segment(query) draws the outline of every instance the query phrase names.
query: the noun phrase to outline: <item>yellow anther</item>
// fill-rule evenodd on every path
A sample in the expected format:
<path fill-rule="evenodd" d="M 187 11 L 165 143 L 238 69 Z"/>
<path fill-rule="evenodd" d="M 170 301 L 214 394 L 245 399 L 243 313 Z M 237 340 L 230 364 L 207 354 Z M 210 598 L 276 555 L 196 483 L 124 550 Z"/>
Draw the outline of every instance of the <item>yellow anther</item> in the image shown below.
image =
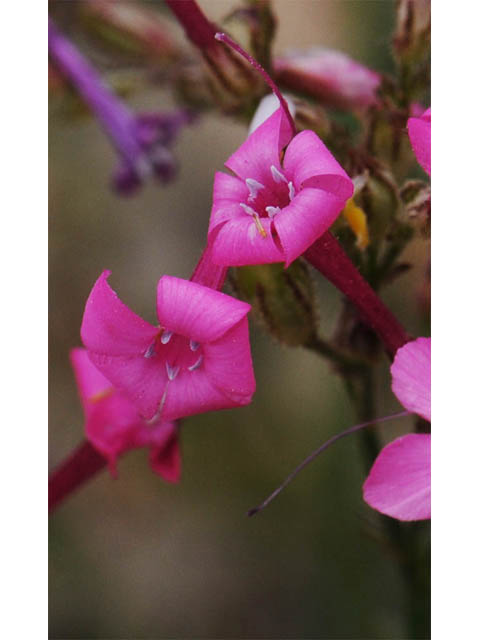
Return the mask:
<path fill-rule="evenodd" d="M 267 233 L 263 227 L 259 218 L 258 214 L 253 215 L 255 223 L 257 229 L 263 238 L 267 238 Z"/>
<path fill-rule="evenodd" d="M 113 392 L 113 388 L 107 388 L 101 391 L 100 391 L 93 395 L 88 398 L 88 401 L 92 403 L 96 403 L 110 396 Z"/>
<path fill-rule="evenodd" d="M 369 245 L 369 237 L 367 216 L 363 210 L 355 204 L 354 199 L 350 198 L 347 202 L 345 207 L 343 213 L 349 225 L 356 237 L 356 243 L 359 248 L 364 249 Z"/>

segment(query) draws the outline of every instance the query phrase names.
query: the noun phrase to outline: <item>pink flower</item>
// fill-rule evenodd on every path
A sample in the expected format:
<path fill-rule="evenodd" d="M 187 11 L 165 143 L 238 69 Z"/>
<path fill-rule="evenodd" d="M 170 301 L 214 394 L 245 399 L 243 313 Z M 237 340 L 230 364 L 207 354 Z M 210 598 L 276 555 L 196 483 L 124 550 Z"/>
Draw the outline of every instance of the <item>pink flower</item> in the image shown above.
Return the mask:
<path fill-rule="evenodd" d="M 118 456 L 134 448 L 146 447 L 150 448 L 150 464 L 153 471 L 169 482 L 178 482 L 181 470 L 181 463 L 176 423 L 157 420 L 155 423 L 149 424 L 140 417 L 137 410 L 127 397 L 114 389 L 112 385 L 92 363 L 85 349 L 77 348 L 71 351 L 70 355 L 86 419 L 86 437 L 98 451 L 107 458 L 112 475 L 116 475 L 116 464 Z"/>
<path fill-rule="evenodd" d="M 339 51 L 331 50 L 316 47 L 302 52 L 295 52 L 273 61 L 278 81 L 295 90 L 303 91 L 324 101 L 343 108 L 355 108 L 371 106 L 379 101 L 376 93 L 381 81 L 380 75 Z"/>
<path fill-rule="evenodd" d="M 91 360 L 112 384 L 129 399 L 144 418 L 151 420 L 171 420 L 203 412 L 248 404 L 256 388 L 250 351 L 247 316 L 249 305 L 197 283 L 164 275 L 159 281 L 157 291 L 157 314 L 160 326 L 154 326 L 142 319 L 121 302 L 107 282 L 110 272 L 105 271 L 96 282 L 87 301 L 80 333 Z"/>
<path fill-rule="evenodd" d="M 236 175 L 229 175 L 219 172 L 215 175 L 212 210 L 209 227 L 209 240 L 212 244 L 212 260 L 218 264 L 233 266 L 268 263 L 285 262 L 287 266 L 297 258 L 331 226 L 353 193 L 353 183 L 316 134 L 311 131 L 303 131 L 292 138 L 291 127 L 283 110 L 279 108 L 253 132 L 224 165 Z"/>
<path fill-rule="evenodd" d="M 393 441 L 380 452 L 363 486 L 364 500 L 373 508 L 396 519 L 406 521 L 428 519 L 431 511 L 430 500 L 431 489 L 430 480 L 430 450 L 431 438 L 430 434 L 409 434 Z M 419 338 L 398 350 L 391 368 L 392 378 L 392 390 L 406 409 L 418 414 L 427 420 L 431 421 L 430 384 L 430 363 L 431 339 Z"/>
<path fill-rule="evenodd" d="M 419 117 L 412 117 L 408 119 L 407 126 L 409 137 L 418 162 L 427 173 L 431 176 L 431 109 L 429 108 Z"/>

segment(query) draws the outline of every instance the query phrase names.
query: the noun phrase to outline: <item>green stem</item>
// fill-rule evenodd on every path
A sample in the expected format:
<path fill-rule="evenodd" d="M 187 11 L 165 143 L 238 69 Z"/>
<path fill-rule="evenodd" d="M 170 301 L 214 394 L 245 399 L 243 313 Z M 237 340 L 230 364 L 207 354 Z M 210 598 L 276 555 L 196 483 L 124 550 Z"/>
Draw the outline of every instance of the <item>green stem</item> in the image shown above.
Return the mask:
<path fill-rule="evenodd" d="M 397 559 L 404 581 L 406 591 L 408 640 L 429 638 L 429 609 L 428 598 L 429 590 L 428 579 L 429 573 L 422 550 L 422 545 L 418 535 L 421 531 L 422 523 L 412 523 L 404 524 L 392 518 L 379 514 L 385 535 Z M 345 383 L 347 391 L 355 407 L 358 421 L 365 421 L 373 419 L 375 411 L 375 383 L 374 372 L 372 368 L 366 368 L 356 374 L 345 376 Z M 360 435 L 366 472 L 368 473 L 381 448 L 377 434 L 372 426 L 361 431 Z"/>

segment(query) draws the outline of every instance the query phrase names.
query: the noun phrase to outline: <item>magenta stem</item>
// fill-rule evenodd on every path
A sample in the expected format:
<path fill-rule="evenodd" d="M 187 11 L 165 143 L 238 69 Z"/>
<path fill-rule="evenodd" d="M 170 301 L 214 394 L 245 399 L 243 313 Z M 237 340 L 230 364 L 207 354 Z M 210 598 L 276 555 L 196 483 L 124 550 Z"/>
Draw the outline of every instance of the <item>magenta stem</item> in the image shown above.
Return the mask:
<path fill-rule="evenodd" d="M 191 281 L 216 290 L 220 292 L 223 287 L 226 277 L 228 271 L 228 267 L 220 266 L 214 263 L 211 258 L 211 247 L 209 243 L 204 250 L 190 279 Z"/>
<path fill-rule="evenodd" d="M 107 460 L 87 441 L 85 441 L 74 450 L 72 454 L 51 473 L 49 477 L 49 512 L 51 512 L 70 494 L 107 465 Z"/>
<path fill-rule="evenodd" d="M 216 33 L 215 38 L 220 41 L 225 43 L 247 60 L 252 66 L 252 67 L 258 71 L 277 97 L 290 125 L 292 133 L 292 137 L 296 132 L 296 127 L 287 103 L 276 84 L 258 61 L 249 54 L 237 43 L 225 33 Z"/>
<path fill-rule="evenodd" d="M 326 232 L 302 255 L 354 304 L 365 322 L 375 331 L 384 344 L 392 359 L 398 349 L 408 342 L 410 338 L 400 323 L 358 271 L 338 242 L 330 232 Z"/>
<path fill-rule="evenodd" d="M 355 425 L 338 434 L 334 435 L 313 452 L 298 465 L 295 469 L 273 493 L 259 505 L 251 509 L 247 513 L 248 516 L 252 516 L 262 510 L 271 503 L 276 496 L 285 488 L 289 485 L 296 476 L 317 457 L 337 441 L 343 438 L 367 427 L 385 422 L 391 420 L 404 417 L 411 415 L 410 411 L 405 411 L 383 417 L 374 419 L 360 424 Z"/>
<path fill-rule="evenodd" d="M 208 20 L 198 5 L 194 0 L 164 0 L 174 14 L 184 29 L 186 35 L 192 43 L 196 45 L 202 51 L 210 50 L 218 47 L 215 39 L 215 35 L 218 30 L 215 24 Z"/>

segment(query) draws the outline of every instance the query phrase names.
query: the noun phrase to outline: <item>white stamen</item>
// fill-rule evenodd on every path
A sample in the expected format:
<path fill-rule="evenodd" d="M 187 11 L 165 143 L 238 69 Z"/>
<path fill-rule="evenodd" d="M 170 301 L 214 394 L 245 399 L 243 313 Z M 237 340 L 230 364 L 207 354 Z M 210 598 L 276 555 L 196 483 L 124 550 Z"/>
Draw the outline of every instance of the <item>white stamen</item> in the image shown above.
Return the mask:
<path fill-rule="evenodd" d="M 200 356 L 196 362 L 192 365 L 189 368 L 188 366 L 189 371 L 194 371 L 199 368 L 202 363 L 203 359 L 203 355 L 200 355 Z"/>
<path fill-rule="evenodd" d="M 199 347 L 201 345 L 197 342 L 192 340 L 190 340 L 190 349 L 195 352 Z"/>
<path fill-rule="evenodd" d="M 271 170 L 272 176 L 275 182 L 280 183 L 284 182 L 287 183 L 287 180 L 283 174 L 273 165 L 271 165 Z"/>
<path fill-rule="evenodd" d="M 174 332 L 166 330 L 168 331 L 164 331 L 160 339 L 162 344 L 167 344 L 170 340 Z"/>
<path fill-rule="evenodd" d="M 269 218 L 273 218 L 276 215 L 281 212 L 281 208 L 277 206 L 266 206 L 265 209 L 269 217 Z"/>
<path fill-rule="evenodd" d="M 292 201 L 295 196 L 296 192 L 295 193 L 295 188 L 293 184 L 294 183 L 290 181 L 289 183 L 288 181 L 289 197 L 290 201 Z"/>
<path fill-rule="evenodd" d="M 243 203 L 240 203 L 240 205 L 248 215 L 255 216 L 257 216 L 258 215 L 256 211 L 254 209 L 247 205 Z"/>
<path fill-rule="evenodd" d="M 180 369 L 179 365 L 172 367 L 171 367 L 167 360 L 166 365 L 166 367 L 167 375 L 170 381 L 173 381 L 176 377 Z"/>
<path fill-rule="evenodd" d="M 144 355 L 145 358 L 151 358 L 155 356 L 156 355 L 155 348 L 155 342 L 153 342 L 148 348 L 145 352 Z"/>
<path fill-rule="evenodd" d="M 249 190 L 250 195 L 249 196 L 249 200 L 253 200 L 257 197 L 258 193 L 260 190 L 265 188 L 263 184 L 252 178 L 247 178 L 245 181 Z"/>
<path fill-rule="evenodd" d="M 154 425 L 160 418 L 164 407 L 167 395 L 168 386 L 168 382 L 167 384 L 156 412 L 153 417 L 145 421 L 148 426 Z"/>

